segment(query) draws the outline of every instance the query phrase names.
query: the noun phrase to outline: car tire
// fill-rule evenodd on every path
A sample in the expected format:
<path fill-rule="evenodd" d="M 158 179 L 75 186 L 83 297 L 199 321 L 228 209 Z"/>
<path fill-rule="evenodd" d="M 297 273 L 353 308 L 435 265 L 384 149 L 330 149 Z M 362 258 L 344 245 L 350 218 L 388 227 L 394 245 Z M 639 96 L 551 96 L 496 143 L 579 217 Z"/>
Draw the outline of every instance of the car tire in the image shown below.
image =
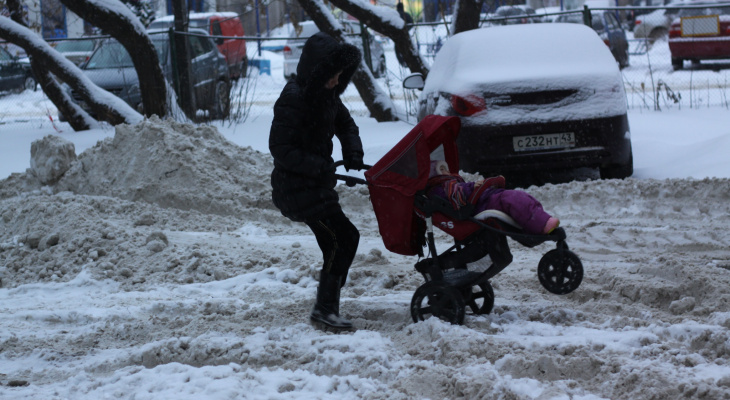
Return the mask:
<path fill-rule="evenodd" d="M 674 71 L 683 69 L 683 59 L 679 58 L 672 58 L 671 61 L 673 69 Z"/>
<path fill-rule="evenodd" d="M 601 179 L 624 179 L 629 177 L 633 175 L 633 157 L 632 152 L 629 155 L 629 161 L 623 164 L 613 164 L 606 167 L 601 167 L 599 170 Z"/>
<path fill-rule="evenodd" d="M 213 102 L 210 113 L 212 119 L 224 119 L 228 117 L 230 113 L 230 86 L 228 82 L 220 79 L 216 84 Z"/>

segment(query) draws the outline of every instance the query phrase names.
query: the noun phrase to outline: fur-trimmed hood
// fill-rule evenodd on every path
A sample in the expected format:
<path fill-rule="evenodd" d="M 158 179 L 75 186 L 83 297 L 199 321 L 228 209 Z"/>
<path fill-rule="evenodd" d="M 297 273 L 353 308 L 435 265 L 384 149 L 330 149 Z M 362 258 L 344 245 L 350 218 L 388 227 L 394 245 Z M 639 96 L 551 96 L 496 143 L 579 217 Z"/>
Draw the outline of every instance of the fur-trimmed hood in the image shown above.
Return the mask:
<path fill-rule="evenodd" d="M 331 36 L 323 32 L 319 32 L 307 39 L 297 68 L 297 82 L 304 92 L 306 96 L 311 98 L 316 97 L 324 88 L 325 83 L 339 71 L 343 71 L 334 90 L 337 95 L 342 94 L 346 88 L 362 59 L 360 50 L 351 44 L 340 43 Z"/>

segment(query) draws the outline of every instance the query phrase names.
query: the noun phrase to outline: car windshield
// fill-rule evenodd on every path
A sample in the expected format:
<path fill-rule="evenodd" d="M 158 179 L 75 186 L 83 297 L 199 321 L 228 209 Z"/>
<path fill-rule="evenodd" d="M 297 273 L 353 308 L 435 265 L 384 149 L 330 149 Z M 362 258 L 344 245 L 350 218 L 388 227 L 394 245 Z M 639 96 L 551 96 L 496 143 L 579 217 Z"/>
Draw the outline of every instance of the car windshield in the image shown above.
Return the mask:
<path fill-rule="evenodd" d="M 85 69 L 127 68 L 128 67 L 133 67 L 133 63 L 131 58 L 126 50 L 119 42 L 114 41 L 110 41 L 104 43 L 91 57 L 86 65 Z M 157 52 L 159 60 L 162 62 L 167 59 L 167 40 L 152 40 L 153 44 Z"/>
<path fill-rule="evenodd" d="M 57 51 L 62 53 L 67 52 L 92 52 L 94 49 L 94 41 L 90 39 L 84 40 L 69 40 L 60 42 L 54 47 Z"/>

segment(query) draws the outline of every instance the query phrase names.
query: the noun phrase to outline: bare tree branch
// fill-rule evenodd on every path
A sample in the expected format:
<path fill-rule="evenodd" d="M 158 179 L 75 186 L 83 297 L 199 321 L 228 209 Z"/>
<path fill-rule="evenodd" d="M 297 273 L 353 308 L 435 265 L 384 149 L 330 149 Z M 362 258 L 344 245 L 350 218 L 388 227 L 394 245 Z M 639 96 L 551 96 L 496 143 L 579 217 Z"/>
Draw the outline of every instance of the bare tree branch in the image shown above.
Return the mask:
<path fill-rule="evenodd" d="M 138 76 L 144 109 L 144 114 L 148 116 L 155 115 L 162 117 L 167 114 L 167 97 L 165 81 L 156 50 L 139 19 L 120 0 L 61 0 L 63 4 L 82 18 L 96 26 L 101 27 L 104 32 L 109 34 L 122 44 L 128 52 L 132 60 Z"/>
<path fill-rule="evenodd" d="M 364 1 L 360 2 L 353 2 L 349 0 L 329 0 L 329 2 L 339 8 L 358 19 L 372 29 L 390 38 L 394 43 L 396 49 L 401 55 L 408 68 L 413 72 L 418 72 L 425 76 L 429 73 L 427 64 L 421 57 L 409 34 L 408 29 L 405 23 L 400 17 L 395 10 L 380 6 L 376 6 Z M 393 12 L 393 17 L 386 19 L 382 18 L 384 10 L 389 10 Z"/>
<path fill-rule="evenodd" d="M 480 12 L 485 0 L 457 0 L 453 18 L 454 24 L 453 34 L 475 29 L 479 28 Z"/>
<path fill-rule="evenodd" d="M 89 130 L 90 126 L 88 122 L 91 118 L 86 112 L 78 107 L 61 87 L 59 83 L 54 79 L 52 74 L 30 53 L 28 53 L 33 74 L 36 81 L 41 87 L 44 92 L 62 114 L 67 117 L 68 121 L 72 128 L 76 131 Z M 19 0 L 7 0 L 7 6 L 9 10 L 11 19 L 22 26 L 27 27 L 27 23 L 23 14 L 23 6 Z"/>

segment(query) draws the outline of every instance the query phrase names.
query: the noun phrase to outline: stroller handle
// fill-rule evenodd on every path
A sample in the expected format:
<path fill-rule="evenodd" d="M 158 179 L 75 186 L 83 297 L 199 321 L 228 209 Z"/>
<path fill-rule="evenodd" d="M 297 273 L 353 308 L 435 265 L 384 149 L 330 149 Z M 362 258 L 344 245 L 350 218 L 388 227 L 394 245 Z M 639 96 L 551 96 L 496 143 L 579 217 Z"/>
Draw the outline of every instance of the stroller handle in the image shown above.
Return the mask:
<path fill-rule="evenodd" d="M 344 166 L 345 165 L 345 161 L 343 160 L 338 161 L 334 162 L 333 166 L 336 168 L 340 166 Z M 363 164 L 363 168 L 357 170 L 366 170 L 372 168 L 372 166 L 371 165 Z"/>
<path fill-rule="evenodd" d="M 349 187 L 353 187 L 358 184 L 368 185 L 367 181 L 364 179 L 352 176 L 339 174 L 335 174 L 335 177 L 339 180 L 344 181 L 345 185 Z M 344 166 L 344 160 L 339 160 L 341 161 L 337 161 L 333 164 L 335 168 L 340 166 Z M 362 169 L 367 170 L 373 167 L 364 163 Z"/>

